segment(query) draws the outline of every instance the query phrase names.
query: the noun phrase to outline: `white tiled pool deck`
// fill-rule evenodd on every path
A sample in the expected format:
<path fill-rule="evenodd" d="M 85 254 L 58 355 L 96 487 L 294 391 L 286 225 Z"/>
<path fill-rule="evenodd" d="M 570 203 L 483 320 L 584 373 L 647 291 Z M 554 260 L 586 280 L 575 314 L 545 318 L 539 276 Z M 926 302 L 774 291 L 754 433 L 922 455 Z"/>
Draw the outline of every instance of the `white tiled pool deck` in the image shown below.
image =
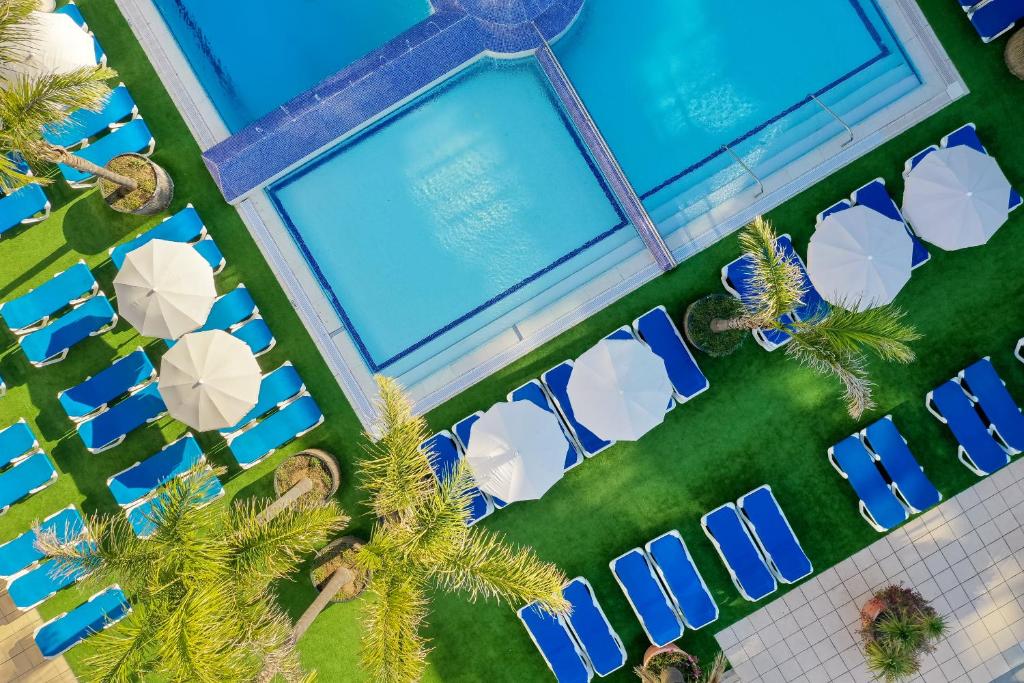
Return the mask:
<path fill-rule="evenodd" d="M 948 632 L 933 654 L 923 656 L 921 675 L 911 680 L 929 683 L 989 683 L 1024 663 L 1024 460 L 1019 457 L 1008 466 L 922 515 L 716 635 L 739 679 L 745 683 L 865 683 L 874 680 L 867 669 L 858 634 L 859 610 L 874 590 L 889 583 L 900 583 L 919 590 L 947 620 Z"/>

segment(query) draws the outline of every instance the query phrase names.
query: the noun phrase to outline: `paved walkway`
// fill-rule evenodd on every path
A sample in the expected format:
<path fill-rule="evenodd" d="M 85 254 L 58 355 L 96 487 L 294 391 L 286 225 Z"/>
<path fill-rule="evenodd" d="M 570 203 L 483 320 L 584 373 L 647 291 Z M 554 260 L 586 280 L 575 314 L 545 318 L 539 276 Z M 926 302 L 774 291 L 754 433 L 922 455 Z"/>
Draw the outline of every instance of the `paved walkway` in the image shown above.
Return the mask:
<path fill-rule="evenodd" d="M 15 683 L 73 683 L 77 680 L 71 671 L 63 657 L 47 660 L 43 658 L 32 638 L 33 632 L 43 621 L 36 610 L 22 612 L 16 608 L 5 590 L 0 592 L 0 681 Z"/>
<path fill-rule="evenodd" d="M 871 681 L 857 634 L 859 610 L 874 589 L 895 582 L 918 589 L 948 621 L 948 634 L 933 653 L 922 657 L 922 675 L 913 680 L 929 683 L 976 683 L 1000 680 L 1024 662 L 1024 457 L 1017 457 L 1012 464 L 922 515 L 715 636 L 742 682 L 829 683 L 867 683 Z"/>

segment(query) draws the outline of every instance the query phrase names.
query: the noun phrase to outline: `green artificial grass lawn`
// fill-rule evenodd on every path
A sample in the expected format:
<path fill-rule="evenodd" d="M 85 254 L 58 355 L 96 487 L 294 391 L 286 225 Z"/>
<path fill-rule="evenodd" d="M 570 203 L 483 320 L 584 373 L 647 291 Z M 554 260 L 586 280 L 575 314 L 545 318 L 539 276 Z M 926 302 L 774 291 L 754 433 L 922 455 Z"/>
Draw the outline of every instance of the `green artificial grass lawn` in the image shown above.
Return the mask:
<path fill-rule="evenodd" d="M 891 412 L 933 482 L 949 497 L 977 480 L 955 458 L 955 441 L 922 405 L 926 392 L 981 355 L 989 355 L 1016 395 L 1024 402 L 1024 368 L 1011 357 L 1012 346 L 1024 330 L 1021 302 L 1024 294 L 1024 212 L 1018 212 L 987 246 L 954 254 L 932 249 L 933 261 L 916 272 L 898 301 L 925 337 L 914 346 L 920 358 L 911 366 L 872 365 L 878 408 L 857 423 L 845 414 L 836 383 L 795 365 L 781 352 L 767 354 L 750 341 L 736 354 L 724 359 L 698 358 L 711 383 L 710 391 L 668 415 L 665 424 L 637 443 L 618 445 L 573 471 L 540 501 L 515 505 L 493 515 L 485 524 L 558 564 L 569 576 L 587 576 L 630 655 L 629 665 L 609 680 L 627 680 L 648 643 L 607 566 L 610 559 L 674 527 L 682 533 L 722 612 L 718 622 L 697 633 L 688 632 L 678 644 L 707 660 L 717 649 L 712 634 L 756 608 L 739 596 L 698 522 L 703 513 L 766 482 L 772 486 L 817 570 L 823 570 L 880 537 L 857 514 L 855 495 L 826 462 L 825 449 L 870 421 Z M 286 454 L 306 446 L 322 447 L 338 455 L 344 479 L 339 499 L 354 518 L 349 531 L 366 536 L 370 525 L 353 470 L 362 450 L 359 424 L 233 208 L 224 203 L 202 164 L 198 149 L 133 36 L 110 0 L 83 0 L 83 12 L 130 89 L 158 142 L 154 159 L 170 171 L 177 184 L 175 210 L 192 201 L 227 258 L 228 268 L 217 278 L 221 292 L 245 282 L 280 343 L 261 363 L 266 371 L 287 359 L 295 364 L 326 415 L 326 424 L 250 471 L 240 470 L 215 436 L 200 438 L 212 461 L 227 466 L 226 487 L 230 496 L 272 495 L 271 470 Z M 0 519 L 0 541 L 71 502 L 90 513 L 117 509 L 105 485 L 106 477 L 151 454 L 184 430 L 167 418 L 130 436 L 125 444 L 97 456 L 85 451 L 55 400 L 56 391 L 72 385 L 143 343 L 155 360 L 161 346 L 121 323 L 114 332 L 75 347 L 66 361 L 43 369 L 31 368 L 7 331 L 3 331 L 0 371 L 11 389 L 0 401 L 0 426 L 27 417 L 62 474 L 54 485 L 16 505 Z M 901 196 L 903 159 L 967 121 L 975 121 L 984 140 L 1018 188 L 1024 186 L 1024 146 L 1020 142 L 1024 86 L 1005 74 L 1000 44 L 983 46 L 954 2 L 927 0 L 924 9 L 973 93 L 770 213 L 780 232 L 790 232 L 803 252 L 817 211 L 874 177 L 884 176 L 895 197 Z M 735 237 L 726 239 L 429 414 L 431 427 L 442 428 L 503 398 L 507 391 L 566 358 L 576 356 L 610 330 L 661 303 L 679 319 L 687 303 L 708 292 L 720 291 L 719 268 L 739 253 Z M 113 271 L 106 250 L 155 222 L 108 211 L 96 193 L 71 192 L 60 181 L 47 189 L 56 207 L 52 218 L 0 242 L 0 301 L 24 292 L 83 257 L 111 295 Z M 426 681 L 548 681 L 551 675 L 510 608 L 439 594 L 434 600 L 428 633 L 432 640 Z M 357 667 L 359 601 L 328 607 L 300 643 L 304 661 L 327 681 L 362 680 Z M 282 603 L 296 618 L 314 597 L 308 578 L 302 573 L 280 585 Z M 40 609 L 47 618 L 79 603 L 85 595 L 72 588 L 47 601 Z M 77 671 L 91 647 L 86 643 L 67 654 Z"/>

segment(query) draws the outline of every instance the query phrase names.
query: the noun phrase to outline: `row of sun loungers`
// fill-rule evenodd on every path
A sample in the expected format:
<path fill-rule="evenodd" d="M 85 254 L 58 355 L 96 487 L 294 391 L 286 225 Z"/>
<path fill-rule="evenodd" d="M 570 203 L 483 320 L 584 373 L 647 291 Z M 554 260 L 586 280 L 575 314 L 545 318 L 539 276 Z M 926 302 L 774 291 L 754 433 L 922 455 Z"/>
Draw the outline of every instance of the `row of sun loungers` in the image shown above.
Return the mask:
<path fill-rule="evenodd" d="M 658 306 L 637 319 L 629 326 L 625 326 L 611 333 L 608 338 L 639 339 L 664 361 L 675 395 L 667 407 L 667 411 L 697 396 L 709 387 L 709 383 L 664 307 Z M 564 468 L 566 472 L 581 463 L 586 458 L 595 456 L 614 444 L 597 436 L 576 419 L 568 394 L 568 381 L 574 364 L 567 360 L 509 393 L 507 401 L 526 401 L 557 416 L 566 441 Z M 430 454 L 431 466 L 437 480 L 443 482 L 469 447 L 473 426 L 483 413 L 478 411 L 455 424 L 451 431 L 440 431 L 421 444 L 421 450 Z M 472 525 L 507 504 L 503 501 L 478 490 L 473 493 L 468 522 Z"/>
<path fill-rule="evenodd" d="M 576 577 L 563 587 L 563 597 L 572 605 L 569 615 L 551 615 L 535 604 L 526 605 L 517 612 L 528 633 L 557 679 L 562 683 L 591 681 L 594 675 L 605 676 L 621 668 L 627 660 L 627 654 L 621 640 L 612 627 L 599 603 L 589 582 L 584 577 Z"/>
<path fill-rule="evenodd" d="M 987 43 L 993 41 L 1009 32 L 1020 20 L 1024 19 L 1024 0 L 958 0 L 961 7 L 966 12 L 969 19 L 983 41 Z"/>

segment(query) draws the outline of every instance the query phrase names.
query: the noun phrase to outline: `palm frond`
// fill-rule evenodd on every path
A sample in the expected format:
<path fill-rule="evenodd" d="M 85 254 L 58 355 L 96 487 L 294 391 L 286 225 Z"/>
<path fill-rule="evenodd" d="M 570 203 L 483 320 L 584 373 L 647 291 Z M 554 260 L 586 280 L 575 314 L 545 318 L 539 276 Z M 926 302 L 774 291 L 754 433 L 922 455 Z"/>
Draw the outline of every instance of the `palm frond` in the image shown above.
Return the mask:
<path fill-rule="evenodd" d="M 524 604 L 536 601 L 545 609 L 554 613 L 567 611 L 568 605 L 560 590 L 566 581 L 564 574 L 554 565 L 541 561 L 530 548 L 516 546 L 494 532 L 480 528 L 472 528 L 457 552 L 439 564 L 431 562 L 432 558 L 425 558 L 438 585 L 445 590 L 464 592 L 470 600 L 494 598 L 512 604 Z"/>
<path fill-rule="evenodd" d="M 807 292 L 799 266 L 788 258 L 783 250 L 778 246 L 775 232 L 770 222 L 762 217 L 757 217 L 739 234 L 739 242 L 744 252 L 751 260 L 750 287 L 751 295 L 745 300 L 752 317 L 758 321 L 760 327 L 776 326 L 778 318 L 798 306 Z"/>
<path fill-rule="evenodd" d="M 133 611 L 114 627 L 105 630 L 93 637 L 94 653 L 85 661 L 84 674 L 85 679 L 91 683 L 127 683 L 145 678 L 153 670 L 153 626 L 150 622 L 146 604 L 133 607 Z"/>
<path fill-rule="evenodd" d="M 395 515 L 407 514 L 424 496 L 429 495 L 434 484 L 427 455 L 418 447 L 427 437 L 426 422 L 421 418 L 413 415 L 411 405 L 396 381 L 386 377 L 377 377 L 380 392 L 379 417 L 375 428 L 376 434 L 367 434 L 367 457 L 361 462 L 360 471 L 364 490 L 370 495 L 372 508 L 376 516 L 385 518 Z M 374 436 L 380 436 L 375 442 Z"/>
<path fill-rule="evenodd" d="M 839 351 L 849 353 L 873 352 L 887 362 L 911 363 L 916 357 L 909 344 L 922 338 L 913 326 L 905 322 L 906 315 L 899 307 L 885 306 L 858 311 L 838 306 L 831 308 L 828 312 L 804 323 L 796 323 L 797 334 L 808 329 Z"/>
<path fill-rule="evenodd" d="M 868 376 L 862 354 L 836 347 L 828 337 L 819 335 L 815 327 L 808 327 L 793 335 L 786 347 L 786 353 L 816 372 L 833 375 L 843 384 L 848 412 L 853 418 L 858 418 L 866 411 L 874 407 L 872 395 L 873 385 Z"/>
<path fill-rule="evenodd" d="M 437 485 L 431 493 L 423 498 L 415 509 L 403 537 L 402 543 L 408 554 L 432 558 L 438 563 L 459 551 L 469 532 L 468 522 L 471 502 L 475 487 L 471 472 L 464 461 L 460 461 L 449 476 Z"/>
<path fill-rule="evenodd" d="M 421 678 L 427 651 L 427 642 L 420 632 L 427 615 L 427 603 L 423 587 L 414 572 L 398 565 L 374 574 L 369 590 L 372 596 L 364 608 L 363 633 L 360 658 L 362 667 L 370 679 L 379 683 L 413 683 Z"/>
<path fill-rule="evenodd" d="M 38 0 L 0 0 L 0 64 L 8 64 L 17 62 L 24 58 L 26 52 L 34 46 L 35 38 L 35 33 L 28 22 L 31 12 L 39 9 Z"/>

